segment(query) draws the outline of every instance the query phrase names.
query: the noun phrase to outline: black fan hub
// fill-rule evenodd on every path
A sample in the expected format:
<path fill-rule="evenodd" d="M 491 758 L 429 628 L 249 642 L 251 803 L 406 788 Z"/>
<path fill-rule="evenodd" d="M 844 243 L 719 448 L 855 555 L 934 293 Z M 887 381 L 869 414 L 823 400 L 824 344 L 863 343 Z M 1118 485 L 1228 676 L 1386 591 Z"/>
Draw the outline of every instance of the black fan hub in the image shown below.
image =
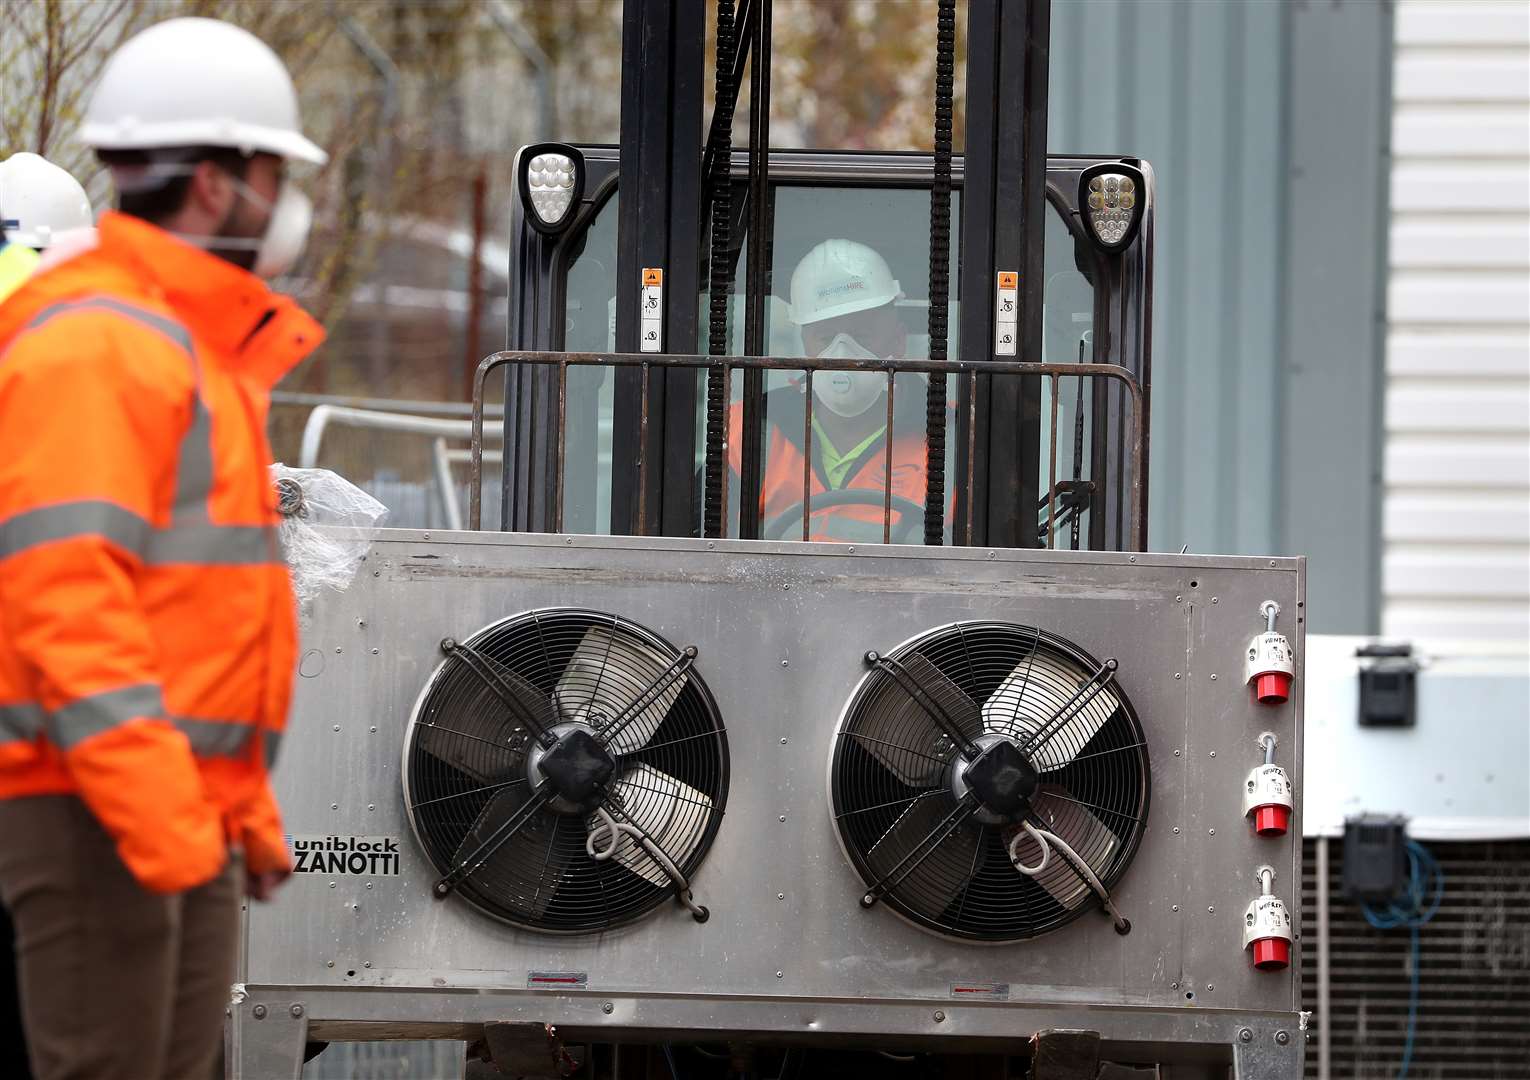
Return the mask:
<path fill-rule="evenodd" d="M 1028 757 L 1010 740 L 1001 738 L 985 748 L 962 772 L 963 782 L 985 810 L 1005 820 L 1017 820 L 1039 787 L 1040 775 Z"/>
<path fill-rule="evenodd" d="M 554 808 L 570 813 L 588 814 L 600 804 L 605 794 L 605 787 L 615 772 L 616 762 L 612 754 L 581 724 L 558 725 L 556 743 L 541 753 L 533 753 L 528 759 L 534 783 L 544 776 L 557 796 L 553 803 Z"/>

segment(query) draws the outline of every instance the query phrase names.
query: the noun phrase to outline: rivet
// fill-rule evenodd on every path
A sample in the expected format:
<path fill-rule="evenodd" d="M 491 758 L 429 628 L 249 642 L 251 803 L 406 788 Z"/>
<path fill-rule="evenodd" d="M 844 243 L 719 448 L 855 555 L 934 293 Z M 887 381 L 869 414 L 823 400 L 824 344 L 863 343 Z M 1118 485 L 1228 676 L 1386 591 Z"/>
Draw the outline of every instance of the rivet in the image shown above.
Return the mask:
<path fill-rule="evenodd" d="M 371 726 L 369 729 L 370 733 L 376 733 L 378 729 L 376 726 Z"/>
<path fill-rule="evenodd" d="M 1206 989 L 1209 993 L 1214 991 L 1214 984 L 1207 984 Z"/>
<path fill-rule="evenodd" d="M 1269 565 L 1269 566 L 1273 568 L 1277 565 L 1275 560 L 1270 560 Z"/>
<path fill-rule="evenodd" d="M 1283 1046 L 1288 1044 L 1290 1038 L 1288 1032 L 1281 1030 L 1276 1032 L 1275 1037 L 1276 1043 Z"/>
<path fill-rule="evenodd" d="M 341 728 L 340 725 L 337 724 L 332 726 L 332 730 L 337 733 L 340 732 Z"/>
<path fill-rule="evenodd" d="M 1174 912 L 1179 912 L 1179 905 L 1176 904 L 1171 906 L 1171 910 Z"/>
<path fill-rule="evenodd" d="M 1174 676 L 1175 680 L 1180 680 L 1182 677 L 1182 673 L 1176 672 Z"/>
<path fill-rule="evenodd" d="M 374 570 L 372 576 L 376 577 L 380 577 L 380 571 L 378 570 Z"/>
<path fill-rule="evenodd" d="M 1181 751 L 1177 749 L 1174 752 L 1174 756 L 1178 757 L 1181 756 Z"/>
<path fill-rule="evenodd" d="M 789 667 L 789 659 L 782 659 L 780 662 L 780 666 L 784 668 Z"/>
<path fill-rule="evenodd" d="M 790 583 L 783 583 L 782 588 L 784 590 L 790 590 Z"/>
<path fill-rule="evenodd" d="M 366 626 L 366 622 L 364 618 L 359 618 L 357 621 L 358 628 L 363 628 Z"/>
<path fill-rule="evenodd" d="M 994 559 L 996 556 L 996 552 L 991 550 L 987 552 L 987 559 Z"/>
<path fill-rule="evenodd" d="M 609 1015 L 614 1012 L 614 1004 L 608 1001 L 601 1004 L 602 1012 Z"/>
<path fill-rule="evenodd" d="M 331 806 L 332 811 L 338 811 L 338 803 L 332 803 Z"/>
<path fill-rule="evenodd" d="M 1177 982 L 1171 982 L 1171 989 L 1178 990 L 1181 985 Z"/>
<path fill-rule="evenodd" d="M 329 888 L 333 889 L 337 887 L 337 882 L 333 881 L 329 881 Z"/>
<path fill-rule="evenodd" d="M 326 966 L 329 968 L 334 968 L 336 963 L 332 960 L 327 962 Z"/>
<path fill-rule="evenodd" d="M 373 883 L 367 882 L 365 887 L 370 891 L 373 887 Z"/>
<path fill-rule="evenodd" d="M 369 969 L 373 966 L 370 961 L 366 961 L 368 962 L 364 962 L 363 967 Z"/>
<path fill-rule="evenodd" d="M 294 1002 L 289 1011 L 291 1016 L 295 1018 L 299 1018 L 304 1014 L 304 1009 L 302 1005 Z"/>
<path fill-rule="evenodd" d="M 849 554 L 854 554 L 856 551 L 856 547 L 851 545 L 848 549 Z"/>
<path fill-rule="evenodd" d="M 943 1011 L 937 1010 L 933 1015 L 934 1022 L 940 1023 L 945 1021 L 946 1015 Z"/>
<path fill-rule="evenodd" d="M 776 971 L 776 977 L 779 979 L 784 978 L 784 972 L 780 971 Z"/>
<path fill-rule="evenodd" d="M 1216 681 L 1218 677 L 1215 673 L 1210 675 L 1210 681 Z"/>
<path fill-rule="evenodd" d="M 254 1018 L 258 1020 L 263 1020 L 267 1014 L 267 1008 L 263 1005 L 257 1004 L 252 1011 Z"/>
<path fill-rule="evenodd" d="M 1253 1036 L 1251 1029 L 1247 1028 L 1242 1028 L 1239 1033 L 1239 1040 L 1242 1042 L 1247 1043 L 1251 1041 Z"/>
<path fill-rule="evenodd" d="M 430 540 L 430 533 L 426 532 L 421 535 L 424 540 Z"/>
<path fill-rule="evenodd" d="M 779 821 L 784 823 L 787 819 L 786 815 L 779 815 Z"/>
<path fill-rule="evenodd" d="M 1217 757 L 1216 752 L 1214 750 L 1209 752 L 1209 757 L 1213 758 Z"/>
<path fill-rule="evenodd" d="M 375 656 L 375 655 L 379 655 L 380 650 L 377 648 L 371 648 L 371 654 Z"/>
<path fill-rule="evenodd" d="M 333 651 L 337 654 L 341 654 L 343 651 L 342 647 L 336 647 Z"/>
<path fill-rule="evenodd" d="M 1214 910 L 1214 906 L 1208 906 L 1208 913 L 1210 913 L 1214 914 L 1215 908 Z"/>
<path fill-rule="evenodd" d="M 1180 834 L 1181 830 L 1179 826 L 1175 826 L 1172 831 L 1176 835 Z"/>
<path fill-rule="evenodd" d="M 375 804 L 368 804 L 367 808 L 369 812 L 370 811 L 375 811 Z"/>
<path fill-rule="evenodd" d="M 1211 602 L 1213 603 L 1211 604 L 1216 604 L 1219 602 L 1217 597 L 1213 597 Z"/>
<path fill-rule="evenodd" d="M 1176 595 L 1175 599 L 1177 603 L 1182 602 L 1182 595 Z"/>
<path fill-rule="evenodd" d="M 784 901 L 785 897 L 785 893 L 778 893 L 778 900 Z"/>
<path fill-rule="evenodd" d="M 786 745 L 788 742 L 788 738 L 783 736 L 780 740 L 781 745 Z"/>
<path fill-rule="evenodd" d="M 1209 835 L 1214 836 L 1215 834 L 1215 830 L 1216 829 L 1212 828 L 1208 830 Z"/>
<path fill-rule="evenodd" d="M 1134 563 L 1137 561 L 1136 556 L 1129 556 L 1129 563 Z"/>

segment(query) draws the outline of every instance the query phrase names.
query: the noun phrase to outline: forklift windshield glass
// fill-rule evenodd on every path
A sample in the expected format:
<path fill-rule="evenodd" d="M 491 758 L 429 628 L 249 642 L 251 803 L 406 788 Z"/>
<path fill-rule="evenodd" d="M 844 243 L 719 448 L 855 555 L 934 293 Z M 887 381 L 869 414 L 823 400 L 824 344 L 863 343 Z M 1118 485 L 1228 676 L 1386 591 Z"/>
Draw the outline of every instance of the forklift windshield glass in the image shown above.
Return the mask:
<path fill-rule="evenodd" d="M 834 356 L 921 359 L 929 357 L 928 187 L 826 184 L 781 181 L 772 184 L 770 283 L 766 307 L 765 351 L 776 357 Z M 811 539 L 855 543 L 881 542 L 887 481 L 888 394 L 886 376 L 862 373 L 818 373 L 810 425 L 806 417 L 804 372 L 769 371 L 765 376 L 761 539 L 798 538 L 805 490 L 811 498 Z M 564 525 L 570 532 L 610 533 L 614 380 L 610 368 L 582 367 L 569 371 Z M 613 191 L 572 244 L 563 267 L 564 349 L 579 352 L 615 351 L 618 194 Z M 1050 362 L 1093 361 L 1094 288 L 1074 263 L 1074 237 L 1048 204 L 1043 359 Z M 925 376 L 913 372 L 897 375 L 892 394 L 892 512 L 888 532 L 893 542 L 920 542 L 925 479 Z M 1080 394 L 1066 393 L 1058 403 L 1059 475 L 1075 476 L 1075 446 L 1088 444 L 1089 388 L 1078 380 Z M 742 377 L 735 371 L 730 395 L 728 536 L 738 536 Z M 730 312 L 731 353 L 744 352 L 743 300 L 749 238 L 739 252 Z M 959 295 L 949 303 L 949 355 L 958 356 Z M 704 409 L 697 399 L 697 485 L 702 469 Z M 701 328 L 695 351 L 706 352 L 706 295 L 698 297 Z M 954 249 L 960 242 L 960 191 L 952 197 Z M 1042 437 L 1049 437 L 1051 401 L 1042 387 Z M 809 433 L 814 442 L 806 480 L 802 444 Z M 955 471 L 955 438 L 946 447 L 948 475 Z M 956 381 L 950 383 L 951 431 L 955 432 Z"/>

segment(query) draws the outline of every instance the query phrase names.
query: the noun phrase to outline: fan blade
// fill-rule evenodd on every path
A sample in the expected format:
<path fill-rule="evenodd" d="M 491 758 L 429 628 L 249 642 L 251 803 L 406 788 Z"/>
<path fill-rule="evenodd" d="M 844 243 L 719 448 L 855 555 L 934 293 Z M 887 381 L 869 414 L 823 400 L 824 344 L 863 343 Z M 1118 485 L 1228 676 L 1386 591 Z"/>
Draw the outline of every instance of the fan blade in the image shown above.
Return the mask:
<path fill-rule="evenodd" d="M 959 897 L 978 867 L 978 837 L 968 825 L 960 827 L 913 867 L 890 891 L 929 918 L 939 918 L 944 910 Z M 874 877 L 880 879 L 889 874 L 942 824 L 955 806 L 953 797 L 930 796 L 916 799 L 866 853 Z"/>
<path fill-rule="evenodd" d="M 702 842 L 711 814 L 713 804 L 711 798 L 674 777 L 640 762 L 626 771 L 612 786 L 613 793 L 619 794 L 622 813 L 631 824 L 639 828 L 679 867 L 683 868 Z M 614 859 L 630 871 L 660 887 L 670 887 L 671 881 L 667 874 L 631 834 L 619 831 Z M 601 821 L 593 816 L 587 819 L 587 828 L 593 830 Z"/>
<path fill-rule="evenodd" d="M 1065 789 L 1055 785 L 1043 784 L 1031 799 L 1031 805 L 1048 830 L 1064 840 L 1095 873 L 1102 876 L 1119 846 L 1119 838 L 1085 807 L 1067 797 Z M 1087 902 L 1093 895 L 1089 886 L 1066 862 L 1062 855 L 1053 849 L 1047 867 L 1033 878 L 1062 906 L 1071 910 Z M 1021 836 L 1013 851 L 1021 863 L 1032 866 L 1040 862 L 1040 846 L 1029 833 L 1020 829 Z M 1016 829 L 1005 829 L 1004 840 L 1007 847 L 1015 835 Z"/>
<path fill-rule="evenodd" d="M 497 902 L 525 913 L 527 921 L 541 919 L 553 899 L 562 880 L 573 846 L 566 837 L 560 844 L 557 836 L 561 829 L 578 828 L 575 824 L 543 809 L 524 826 L 510 835 L 487 857 L 483 866 L 466 874 L 466 880 L 479 884 L 493 895 Z M 453 861 L 459 862 L 470 855 L 505 823 L 527 799 L 526 791 L 518 789 L 499 791 L 488 801 L 454 854 Z"/>
<path fill-rule="evenodd" d="M 508 706 L 497 689 L 487 685 L 467 662 L 459 660 L 462 665 L 454 677 L 472 686 L 465 701 L 439 705 L 416 727 L 415 746 L 484 785 L 505 781 L 523 770 L 524 750 L 534 737 L 523 718 Z M 551 703 L 546 694 L 505 665 L 484 654 L 479 654 L 542 730 L 550 729 L 556 721 Z"/>
<path fill-rule="evenodd" d="M 1088 674 L 1059 658 L 1038 651 L 1017 666 L 982 706 L 982 713 L 985 732 L 1003 734 L 1022 741 L 1042 728 L 1088 679 Z M 1069 706 L 1075 710 L 1035 751 L 1035 767 L 1042 773 L 1065 767 L 1109 720 L 1119 707 L 1119 700 L 1109 686 L 1104 686 L 1081 705 Z"/>
<path fill-rule="evenodd" d="M 637 641 L 617 634 L 611 626 L 594 626 L 587 631 L 559 679 L 553 698 L 562 721 L 592 723 L 597 712 L 607 724 L 645 693 L 673 662 Z M 649 742 L 683 690 L 688 679 L 682 674 L 618 733 L 609 746 L 617 754 L 631 754 Z"/>
<path fill-rule="evenodd" d="M 867 710 L 865 718 L 846 734 L 891 771 L 905 785 L 917 788 L 938 786 L 956 749 L 931 715 L 928 706 L 887 675 L 879 708 Z M 983 732 L 983 716 L 978 707 L 966 693 L 923 656 L 913 652 L 897 661 L 918 687 L 970 740 Z"/>

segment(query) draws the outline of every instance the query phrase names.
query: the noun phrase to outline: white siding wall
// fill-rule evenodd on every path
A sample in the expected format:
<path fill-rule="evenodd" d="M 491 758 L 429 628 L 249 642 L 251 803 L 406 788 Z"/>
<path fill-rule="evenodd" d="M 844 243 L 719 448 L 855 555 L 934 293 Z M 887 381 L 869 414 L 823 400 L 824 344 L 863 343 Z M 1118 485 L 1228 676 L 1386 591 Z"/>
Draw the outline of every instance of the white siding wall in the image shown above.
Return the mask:
<path fill-rule="evenodd" d="M 1530 4 L 1519 0 L 1401 0 L 1396 11 L 1385 447 L 1383 633 L 1405 637 L 1530 639 Z"/>

